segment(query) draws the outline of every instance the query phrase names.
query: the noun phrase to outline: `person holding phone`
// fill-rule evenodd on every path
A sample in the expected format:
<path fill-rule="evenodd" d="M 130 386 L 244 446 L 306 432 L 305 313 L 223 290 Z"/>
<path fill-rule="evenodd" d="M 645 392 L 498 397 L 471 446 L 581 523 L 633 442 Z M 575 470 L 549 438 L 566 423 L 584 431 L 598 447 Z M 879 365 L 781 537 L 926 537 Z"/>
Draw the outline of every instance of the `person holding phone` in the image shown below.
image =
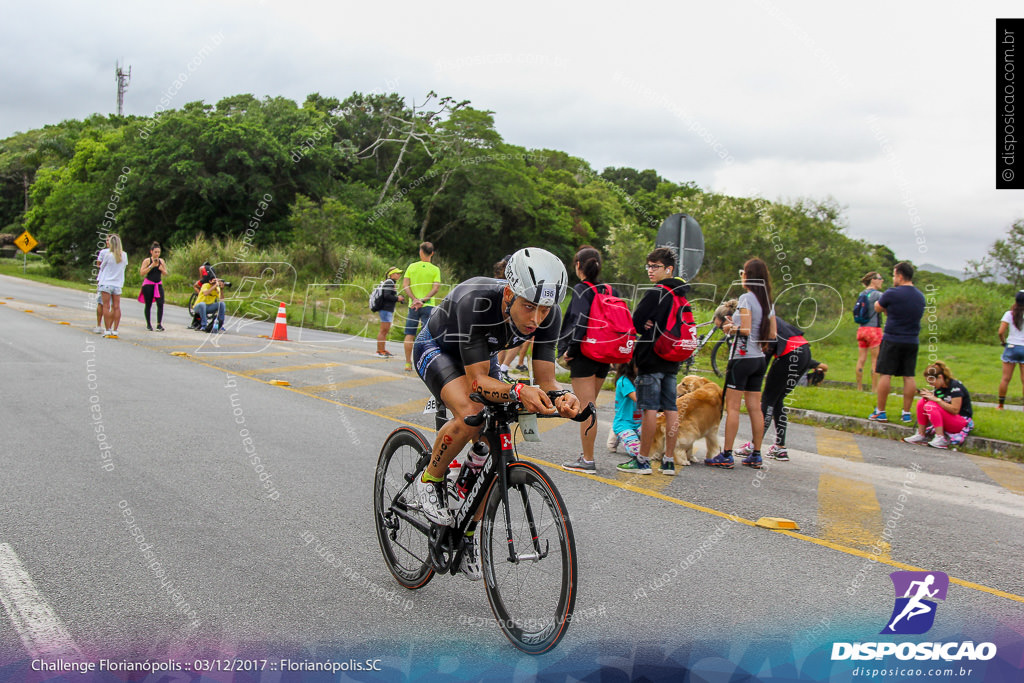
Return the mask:
<path fill-rule="evenodd" d="M 200 328 L 209 333 L 223 330 L 225 320 L 226 308 L 224 303 L 221 299 L 223 281 L 213 276 L 211 272 L 207 271 L 202 280 L 202 284 L 194 310 L 200 321 Z M 217 319 L 206 323 L 208 309 L 215 309 Z"/>
<path fill-rule="evenodd" d="M 928 445 L 935 448 L 946 449 L 950 444 L 959 445 L 973 426 L 971 397 L 967 389 L 959 380 L 954 379 L 948 366 L 939 360 L 925 368 L 925 379 L 931 389 L 916 389 L 919 396 L 917 407 L 917 433 L 904 439 L 907 443 Z M 934 437 L 929 441 L 925 431 L 930 426 L 934 428 Z"/>
<path fill-rule="evenodd" d="M 151 322 L 151 310 L 154 299 L 157 305 L 157 320 L 156 331 L 164 331 L 162 322 L 164 303 L 164 289 L 162 281 L 162 276 L 168 273 L 166 262 L 161 256 L 161 243 L 153 241 L 150 248 L 150 256 L 142 261 L 139 274 L 144 278 L 138 300 L 145 303 L 144 313 L 147 331 L 154 331 Z"/>

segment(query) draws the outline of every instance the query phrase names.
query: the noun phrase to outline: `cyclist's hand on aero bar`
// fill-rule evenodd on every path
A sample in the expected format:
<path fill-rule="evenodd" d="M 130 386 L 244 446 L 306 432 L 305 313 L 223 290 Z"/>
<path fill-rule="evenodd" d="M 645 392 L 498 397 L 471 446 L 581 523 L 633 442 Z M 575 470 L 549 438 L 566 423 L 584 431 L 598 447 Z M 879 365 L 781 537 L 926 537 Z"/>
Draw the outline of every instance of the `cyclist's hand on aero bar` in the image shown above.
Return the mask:
<path fill-rule="evenodd" d="M 564 418 L 575 418 L 581 409 L 580 403 L 578 399 L 573 393 L 569 392 L 557 397 L 554 402 L 554 405 L 557 409 L 560 416 Z"/>
<path fill-rule="evenodd" d="M 522 385 L 519 394 L 519 400 L 526 411 L 536 413 L 543 413 L 547 414 L 554 412 L 554 407 L 550 399 L 545 392 L 541 388 L 536 386 Z"/>

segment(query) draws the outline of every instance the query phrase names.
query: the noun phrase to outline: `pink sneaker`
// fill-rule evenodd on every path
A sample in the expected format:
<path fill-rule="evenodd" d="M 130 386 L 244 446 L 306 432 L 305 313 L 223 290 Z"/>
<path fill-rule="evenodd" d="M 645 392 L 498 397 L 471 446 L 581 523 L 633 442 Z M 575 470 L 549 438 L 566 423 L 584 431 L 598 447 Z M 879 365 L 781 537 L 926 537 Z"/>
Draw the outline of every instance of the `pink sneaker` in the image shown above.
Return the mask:
<path fill-rule="evenodd" d="M 740 457 L 744 457 L 750 455 L 754 449 L 752 444 L 753 443 L 749 441 L 734 450 L 734 456 Z"/>

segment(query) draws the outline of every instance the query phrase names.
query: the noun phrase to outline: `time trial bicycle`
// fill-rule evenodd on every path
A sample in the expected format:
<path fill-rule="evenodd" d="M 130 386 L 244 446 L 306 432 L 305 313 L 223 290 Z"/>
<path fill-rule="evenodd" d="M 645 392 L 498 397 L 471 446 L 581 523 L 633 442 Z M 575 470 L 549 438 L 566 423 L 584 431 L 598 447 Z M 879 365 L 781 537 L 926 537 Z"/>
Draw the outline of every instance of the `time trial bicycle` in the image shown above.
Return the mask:
<path fill-rule="evenodd" d="M 428 521 L 418 504 L 414 485 L 431 459 L 432 447 L 418 430 L 408 427 L 396 428 L 384 442 L 377 465 L 373 494 L 375 525 L 384 560 L 396 580 L 407 589 L 420 589 L 437 573 L 457 574 L 466 548 L 466 532 L 476 532 L 486 594 L 498 626 L 514 646 L 527 653 L 538 654 L 551 650 L 564 636 L 572 618 L 577 588 L 577 559 L 573 532 L 563 499 L 548 475 L 533 463 L 517 460 L 511 426 L 519 420 L 523 407 L 519 402 L 493 403 L 474 392 L 469 398 L 484 405 L 482 412 L 465 418 L 466 425 L 483 427 L 480 437 L 489 447 L 489 455 L 455 513 L 453 526 L 441 526 Z M 574 420 L 596 422 L 595 409 L 591 402 Z M 474 517 L 482 505 L 484 512 L 478 528 Z M 552 400 L 563 392 L 548 392 Z M 540 414 L 536 417 L 559 417 Z"/>

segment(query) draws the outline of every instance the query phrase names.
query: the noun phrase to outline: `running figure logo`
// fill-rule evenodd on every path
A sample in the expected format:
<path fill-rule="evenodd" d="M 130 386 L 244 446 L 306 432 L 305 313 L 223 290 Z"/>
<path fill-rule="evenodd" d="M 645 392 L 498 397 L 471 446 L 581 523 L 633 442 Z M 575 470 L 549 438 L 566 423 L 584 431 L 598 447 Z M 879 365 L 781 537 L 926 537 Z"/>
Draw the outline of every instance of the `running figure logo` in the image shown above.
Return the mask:
<path fill-rule="evenodd" d="M 908 635 L 925 633 L 933 626 L 937 605 L 931 598 L 945 601 L 949 583 L 948 575 L 942 572 L 897 571 L 890 574 L 894 587 L 896 597 L 893 611 L 887 626 L 879 633 Z"/>

